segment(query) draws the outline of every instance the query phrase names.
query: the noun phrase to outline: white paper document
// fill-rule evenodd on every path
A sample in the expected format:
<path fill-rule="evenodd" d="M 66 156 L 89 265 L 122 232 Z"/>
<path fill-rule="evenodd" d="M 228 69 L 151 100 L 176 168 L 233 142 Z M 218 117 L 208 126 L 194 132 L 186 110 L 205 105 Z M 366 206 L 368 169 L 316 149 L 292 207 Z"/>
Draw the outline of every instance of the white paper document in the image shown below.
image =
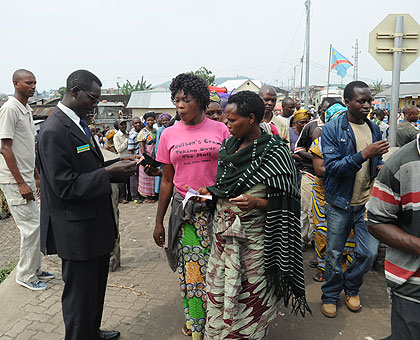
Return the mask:
<path fill-rule="evenodd" d="M 190 198 L 193 197 L 205 198 L 206 199 L 212 200 L 212 196 L 210 195 L 202 195 L 200 194 L 195 190 L 191 188 L 189 188 L 187 192 L 183 201 L 182 200 L 183 208 L 184 210 L 185 208 L 185 206 Z"/>

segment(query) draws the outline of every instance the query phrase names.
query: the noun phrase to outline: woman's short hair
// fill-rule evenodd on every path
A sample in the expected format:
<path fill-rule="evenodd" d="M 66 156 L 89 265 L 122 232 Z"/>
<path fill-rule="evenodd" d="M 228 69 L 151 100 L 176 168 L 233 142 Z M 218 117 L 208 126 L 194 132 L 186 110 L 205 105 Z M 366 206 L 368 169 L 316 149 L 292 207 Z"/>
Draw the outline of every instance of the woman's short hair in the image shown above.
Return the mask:
<path fill-rule="evenodd" d="M 259 95 L 253 92 L 249 91 L 241 91 L 229 97 L 227 104 L 236 104 L 237 108 L 237 113 L 244 117 L 248 117 L 252 112 L 254 115 L 258 123 L 263 119 L 265 111 L 265 105 L 263 101 Z"/>
<path fill-rule="evenodd" d="M 206 81 L 202 78 L 194 74 L 186 73 L 182 73 L 175 77 L 172 81 L 169 88 L 171 92 L 171 100 L 174 102 L 175 96 L 178 92 L 182 90 L 185 95 L 189 95 L 193 97 L 198 104 L 201 111 L 205 111 L 210 101 L 209 97 L 210 95 L 208 87 Z"/>
<path fill-rule="evenodd" d="M 154 118 L 155 120 L 156 118 L 156 114 L 152 111 L 148 111 L 150 112 L 146 112 L 143 117 L 144 121 L 145 121 L 150 117 Z"/>

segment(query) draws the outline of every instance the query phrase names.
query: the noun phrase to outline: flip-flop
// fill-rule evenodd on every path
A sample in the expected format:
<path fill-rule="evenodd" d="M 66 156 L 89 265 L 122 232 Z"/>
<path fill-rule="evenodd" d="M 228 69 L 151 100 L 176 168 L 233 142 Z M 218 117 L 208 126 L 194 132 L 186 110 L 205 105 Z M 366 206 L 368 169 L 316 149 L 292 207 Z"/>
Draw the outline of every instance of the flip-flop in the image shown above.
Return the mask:
<path fill-rule="evenodd" d="M 309 267 L 313 268 L 317 268 L 318 266 L 318 260 L 316 259 L 312 259 L 311 261 L 310 259 L 309 266 Z"/>
<path fill-rule="evenodd" d="M 324 273 L 319 271 L 318 272 L 314 274 L 313 279 L 314 281 L 319 282 L 325 282 Z"/>
<path fill-rule="evenodd" d="M 182 333 L 186 336 L 192 336 L 192 331 L 189 329 L 188 329 L 186 324 L 185 324 L 182 329 Z"/>

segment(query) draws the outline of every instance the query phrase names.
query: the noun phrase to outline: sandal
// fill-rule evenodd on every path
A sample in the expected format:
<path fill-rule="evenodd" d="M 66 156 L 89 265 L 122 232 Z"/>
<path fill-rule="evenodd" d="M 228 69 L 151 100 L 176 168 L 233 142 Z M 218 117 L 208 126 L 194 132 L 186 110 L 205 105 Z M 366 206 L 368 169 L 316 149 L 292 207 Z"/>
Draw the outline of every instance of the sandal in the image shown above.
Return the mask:
<path fill-rule="evenodd" d="M 314 281 L 319 282 L 325 282 L 324 272 L 322 271 L 318 271 L 318 272 L 314 274 L 313 279 Z"/>
<path fill-rule="evenodd" d="M 186 336 L 192 336 L 192 332 L 191 329 L 188 329 L 186 324 L 185 324 L 182 329 L 182 333 Z"/>
<path fill-rule="evenodd" d="M 309 267 L 313 268 L 317 268 L 318 266 L 318 260 L 316 259 L 312 259 L 311 261 L 310 259 L 309 266 Z"/>

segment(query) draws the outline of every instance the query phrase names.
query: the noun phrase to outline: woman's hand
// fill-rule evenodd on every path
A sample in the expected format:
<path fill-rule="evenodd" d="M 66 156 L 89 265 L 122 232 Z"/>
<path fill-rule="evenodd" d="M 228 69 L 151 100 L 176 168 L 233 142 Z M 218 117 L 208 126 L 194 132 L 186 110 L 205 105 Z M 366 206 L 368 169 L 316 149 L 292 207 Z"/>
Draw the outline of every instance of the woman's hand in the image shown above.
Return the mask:
<path fill-rule="evenodd" d="M 121 157 L 120 156 L 120 160 L 125 160 L 138 161 L 140 159 L 140 155 L 137 155 L 132 154 L 128 155 L 125 156 Z"/>
<path fill-rule="evenodd" d="M 265 210 L 267 209 L 267 200 L 265 199 L 260 198 L 248 195 L 240 195 L 240 196 L 233 198 L 229 199 L 229 201 L 234 203 L 240 210 L 245 211 L 249 211 L 253 209 L 258 208 Z"/>
<path fill-rule="evenodd" d="M 162 171 L 158 168 L 152 167 L 152 166 L 148 164 L 144 167 L 144 171 L 147 175 L 152 176 L 162 176 Z"/>
<path fill-rule="evenodd" d="M 210 191 L 205 187 L 202 187 L 197 190 L 200 195 L 211 195 Z M 208 200 L 205 198 L 203 198 L 197 197 L 198 202 L 203 203 Z"/>
<path fill-rule="evenodd" d="M 160 247 L 164 247 L 165 245 L 165 231 L 164 227 L 162 223 L 156 223 L 155 228 L 153 233 L 153 237 L 156 244 Z"/>

